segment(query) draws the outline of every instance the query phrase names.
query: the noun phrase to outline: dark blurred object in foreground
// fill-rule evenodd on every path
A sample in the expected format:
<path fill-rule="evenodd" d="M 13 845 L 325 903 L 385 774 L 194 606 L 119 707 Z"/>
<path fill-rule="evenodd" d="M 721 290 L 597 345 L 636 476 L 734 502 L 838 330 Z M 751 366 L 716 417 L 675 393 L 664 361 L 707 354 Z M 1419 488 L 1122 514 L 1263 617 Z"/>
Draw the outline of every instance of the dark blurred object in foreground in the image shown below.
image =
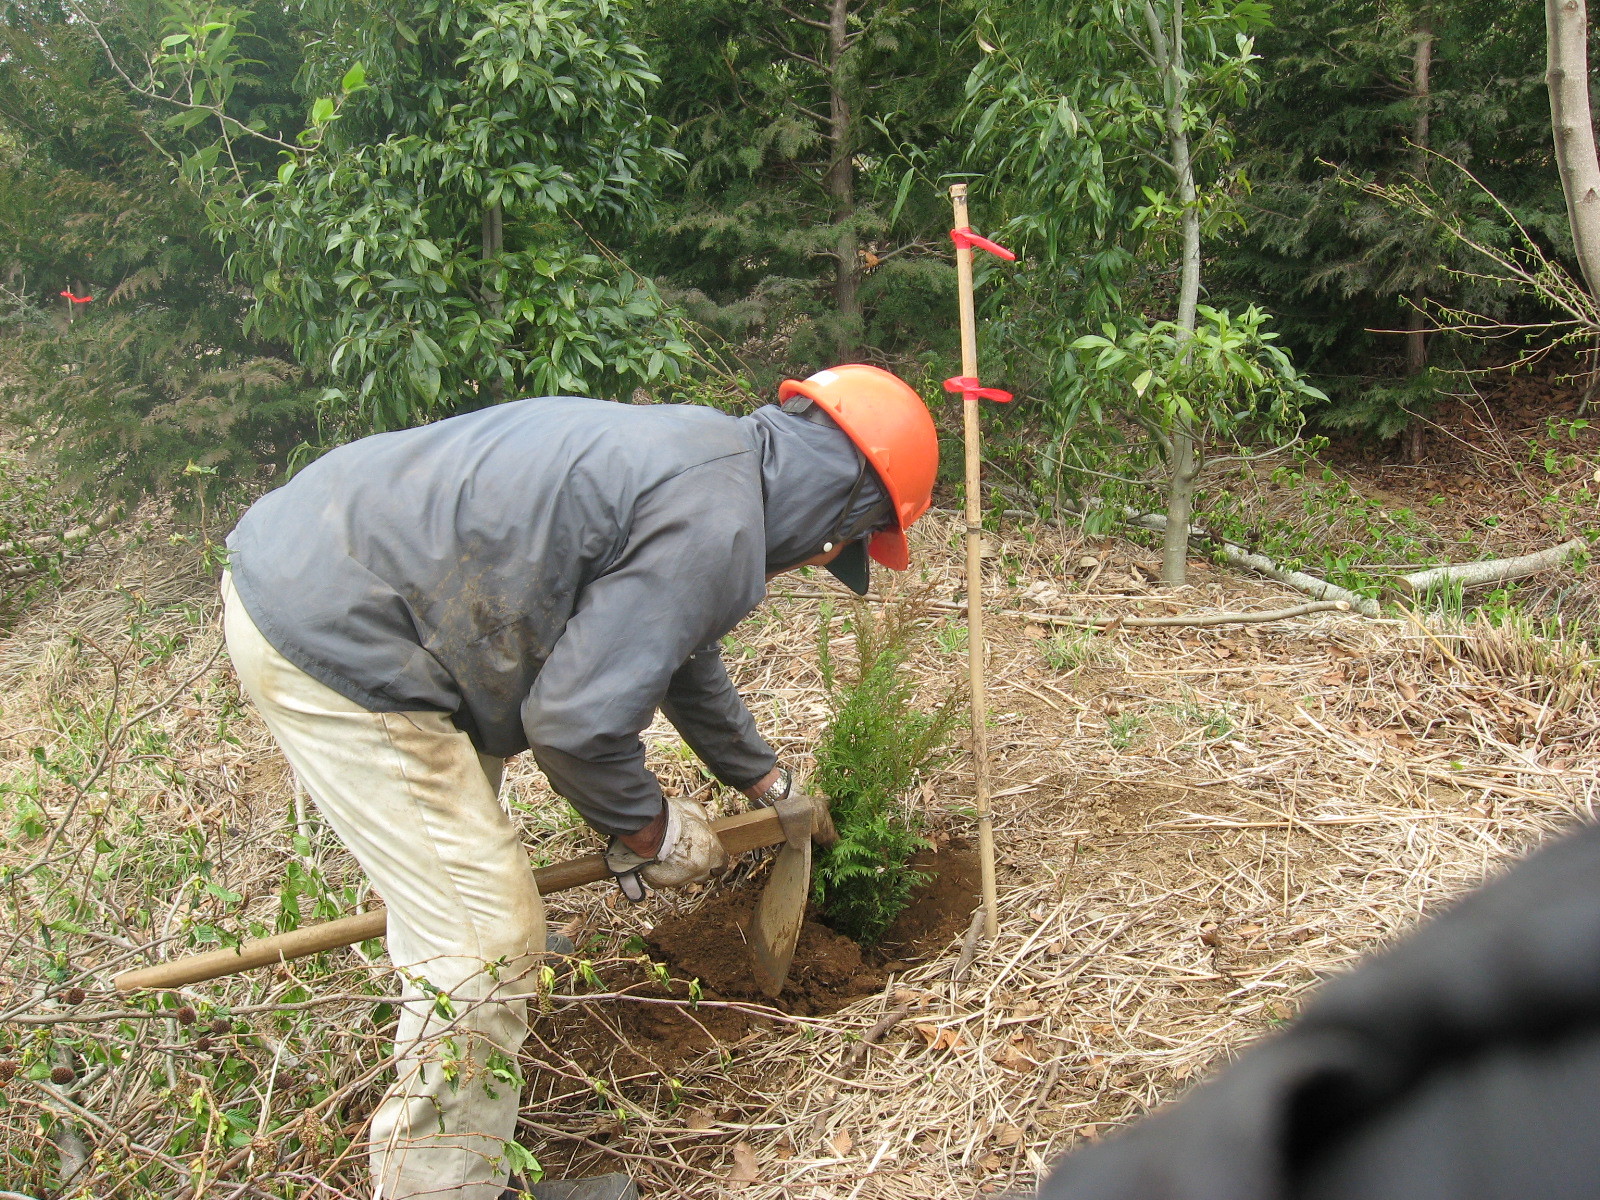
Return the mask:
<path fill-rule="evenodd" d="M 1292 1026 L 1254 1048 L 1189 1097 L 1110 1140 L 1067 1156 L 1038 1193 L 1043 1200 L 1562 1200 L 1600 1196 L 1600 829 L 1588 826 L 1535 854 L 1389 951 L 1330 981 Z"/>

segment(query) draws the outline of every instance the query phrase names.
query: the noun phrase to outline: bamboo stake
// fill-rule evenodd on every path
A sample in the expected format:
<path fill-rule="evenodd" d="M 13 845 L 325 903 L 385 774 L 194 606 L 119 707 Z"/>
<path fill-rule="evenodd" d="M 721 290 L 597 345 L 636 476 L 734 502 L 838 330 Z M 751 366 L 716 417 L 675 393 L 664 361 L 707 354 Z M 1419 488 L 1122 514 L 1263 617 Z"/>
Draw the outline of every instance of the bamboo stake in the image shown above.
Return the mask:
<path fill-rule="evenodd" d="M 999 933 L 995 854 L 990 796 L 983 659 L 984 651 L 983 611 L 981 606 L 982 570 L 981 438 L 977 398 L 962 398 L 965 452 L 966 524 L 969 666 L 971 729 L 985 933 L 991 941 Z M 978 370 L 971 246 L 956 246 L 960 315 L 962 375 L 976 378 Z M 967 184 L 959 183 L 950 187 L 955 229 L 968 228 Z"/>

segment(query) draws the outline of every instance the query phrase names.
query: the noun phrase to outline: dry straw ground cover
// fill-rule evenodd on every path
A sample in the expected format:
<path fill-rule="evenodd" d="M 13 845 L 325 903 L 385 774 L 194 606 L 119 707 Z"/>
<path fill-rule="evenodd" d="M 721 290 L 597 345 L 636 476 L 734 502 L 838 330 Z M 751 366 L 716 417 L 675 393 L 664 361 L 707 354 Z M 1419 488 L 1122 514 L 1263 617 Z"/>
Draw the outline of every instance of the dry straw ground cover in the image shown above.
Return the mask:
<path fill-rule="evenodd" d="M 546 996 L 523 1068 L 538 1075 L 525 1110 L 524 1139 L 552 1173 L 629 1170 L 651 1196 L 836 1199 L 963 1196 L 1025 1188 L 1054 1156 L 1158 1104 L 1294 1012 L 1309 988 L 1551 832 L 1589 814 L 1600 791 L 1594 675 L 1577 655 L 1482 629 L 1456 633 L 1332 612 L 1254 624 L 1083 632 L 1060 620 L 1279 610 L 1301 598 L 1201 565 L 1186 590 L 1157 593 L 1142 570 L 1148 551 L 1043 528 L 1008 530 L 992 560 L 991 733 L 1002 905 L 1000 935 L 954 980 L 961 935 L 838 1012 L 817 1017 L 636 986 L 638 949 L 653 923 L 706 897 L 659 897 L 634 910 L 601 886 L 551 898 L 552 919 L 575 933 L 591 966 L 563 964 Z M 58 1162 L 82 1163 L 73 1194 L 113 1197 L 359 1195 L 355 1142 L 383 1073 L 395 986 L 368 947 L 132 1003 L 109 990 L 114 970 L 220 938 L 272 930 L 287 903 L 309 920 L 346 912 L 367 899 L 359 876 L 295 788 L 219 653 L 213 584 L 191 553 L 145 542 L 86 552 L 57 595 L 33 606 L 0 646 L 5 969 L 1 984 L 0 1180 L 28 1196 L 52 1189 Z M 817 578 L 788 580 L 736 634 L 727 656 L 768 737 L 800 764 L 828 716 L 815 654 L 820 625 L 848 653 L 846 600 Z M 919 532 L 921 578 L 878 580 L 924 602 L 931 633 L 912 665 L 930 700 L 964 677 L 958 522 L 936 513 Z M 528 763 L 515 762 L 507 795 L 541 861 L 585 852 L 593 843 Z M 941 842 L 967 832 L 971 764 L 958 752 L 913 797 Z M 670 788 L 699 789 L 698 769 L 665 725 L 649 734 L 652 759 Z M 636 1036 L 642 1011 L 670 1010 L 706 1033 L 677 1047 Z"/>

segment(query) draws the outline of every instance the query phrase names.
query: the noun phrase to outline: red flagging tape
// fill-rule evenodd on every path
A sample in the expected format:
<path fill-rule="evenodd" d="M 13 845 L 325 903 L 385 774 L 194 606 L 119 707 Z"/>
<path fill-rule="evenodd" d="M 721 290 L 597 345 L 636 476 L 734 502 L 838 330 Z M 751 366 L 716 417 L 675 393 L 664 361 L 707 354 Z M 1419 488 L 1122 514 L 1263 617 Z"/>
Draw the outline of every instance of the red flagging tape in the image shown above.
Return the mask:
<path fill-rule="evenodd" d="M 952 393 L 961 393 L 965 402 L 976 402 L 979 398 L 999 402 L 1010 402 L 1013 398 L 1013 394 L 1002 389 L 983 387 L 976 376 L 956 376 L 945 380 L 943 385 L 945 390 Z"/>
<path fill-rule="evenodd" d="M 1015 253 L 992 241 L 974 233 L 969 226 L 951 230 L 950 235 L 957 248 L 975 248 L 984 250 L 1006 261 L 1015 261 L 1016 257 Z"/>

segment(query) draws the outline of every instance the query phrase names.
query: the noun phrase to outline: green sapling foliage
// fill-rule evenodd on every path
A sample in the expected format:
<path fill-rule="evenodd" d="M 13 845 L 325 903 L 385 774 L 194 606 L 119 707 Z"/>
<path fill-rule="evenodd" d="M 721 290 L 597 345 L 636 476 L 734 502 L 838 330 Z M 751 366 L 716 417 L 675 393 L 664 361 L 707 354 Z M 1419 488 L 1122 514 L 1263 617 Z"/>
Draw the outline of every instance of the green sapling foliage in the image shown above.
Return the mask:
<path fill-rule="evenodd" d="M 957 716 L 954 691 L 931 713 L 914 705 L 915 681 L 902 669 L 919 634 L 914 607 L 901 604 L 876 617 L 861 603 L 850 618 L 857 653 L 853 669 L 839 673 L 830 652 L 826 619 L 819 634 L 819 656 L 834 716 L 817 748 L 814 787 L 829 796 L 840 841 L 817 857 L 813 872 L 813 896 L 833 927 L 863 944 L 874 944 L 906 905 L 913 889 L 928 877 L 910 866 L 912 855 L 929 845 L 920 834 L 920 820 L 903 802 L 911 787 L 947 742 Z"/>

